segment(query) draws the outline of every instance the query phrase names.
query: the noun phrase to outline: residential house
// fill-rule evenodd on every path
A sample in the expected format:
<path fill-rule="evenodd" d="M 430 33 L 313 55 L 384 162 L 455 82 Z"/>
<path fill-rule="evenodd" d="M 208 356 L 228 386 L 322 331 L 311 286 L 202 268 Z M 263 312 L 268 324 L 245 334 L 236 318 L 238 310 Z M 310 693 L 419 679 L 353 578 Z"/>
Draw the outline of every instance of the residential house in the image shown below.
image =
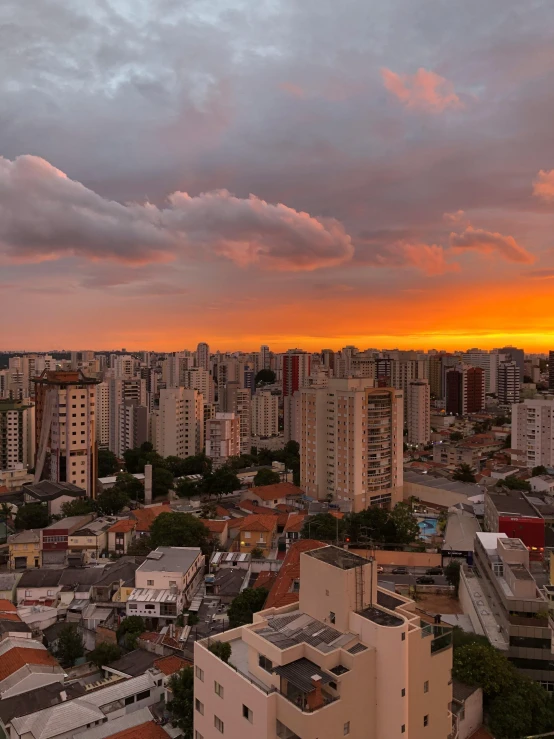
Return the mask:
<path fill-rule="evenodd" d="M 94 518 L 94 514 L 89 514 L 82 516 L 75 516 L 64 518 L 51 524 L 50 526 L 40 530 L 40 542 L 42 555 L 41 566 L 64 566 L 68 564 L 70 550 L 69 543 L 69 537 L 77 531 L 91 522 Z"/>
<path fill-rule="evenodd" d="M 151 712 L 148 708 L 143 708 L 96 727 L 87 729 L 75 735 L 75 739 L 168 739 L 174 734 L 169 734 L 163 726 L 156 722 Z"/>
<path fill-rule="evenodd" d="M 0 470 L 0 488 L 6 488 L 6 491 L 12 493 L 21 490 L 24 484 L 28 483 L 32 483 L 34 479 L 34 475 L 29 473 L 26 467 L 22 465 L 20 468 L 4 470 Z"/>
<path fill-rule="evenodd" d="M 284 528 L 284 533 L 286 545 L 287 551 L 291 545 L 300 538 L 304 522 L 307 516 L 305 513 L 289 513 L 286 524 Z"/>
<path fill-rule="evenodd" d="M 483 720 L 483 693 L 480 687 L 467 685 L 456 680 L 453 680 L 453 689 L 452 712 L 455 718 L 456 734 L 456 739 L 470 739 L 478 729 L 482 726 Z"/>
<path fill-rule="evenodd" d="M 60 581 L 64 569 L 59 569 L 38 569 L 25 571 L 17 585 L 16 598 L 17 604 L 25 606 L 40 605 L 51 606 L 57 604 L 58 596 L 62 589 Z"/>
<path fill-rule="evenodd" d="M 44 504 L 47 508 L 49 515 L 61 515 L 64 503 L 69 503 L 79 498 L 87 498 L 86 490 L 68 482 L 57 482 L 49 480 L 43 480 L 37 483 L 28 483 L 23 485 L 22 488 L 25 503 L 39 503 Z"/>
<path fill-rule="evenodd" d="M 156 504 L 134 509 L 129 516 L 137 522 L 136 530 L 136 537 L 149 536 L 151 524 L 162 513 L 167 512 L 171 512 L 170 504 L 168 503 Z"/>
<path fill-rule="evenodd" d="M 31 630 L 27 624 L 23 622 L 14 605 L 10 601 L 4 600 L 0 600 L 0 641 L 10 638 L 31 638 Z"/>
<path fill-rule="evenodd" d="M 111 601 L 116 602 L 125 603 L 128 597 L 134 588 L 135 578 L 135 573 L 139 565 L 144 561 L 145 557 L 134 557 L 126 555 L 114 563 L 105 567 L 99 580 L 91 587 L 90 600 L 94 602 L 106 603 Z"/>
<path fill-rule="evenodd" d="M 294 505 L 298 507 L 302 506 L 302 499 L 304 492 L 298 487 L 288 482 L 281 482 L 275 484 L 251 488 L 244 492 L 243 498 L 255 501 L 260 505 L 270 508 L 274 508 L 280 504 L 285 504 Z"/>
<path fill-rule="evenodd" d="M 79 682 L 69 683 L 55 682 L 12 697 L 0 700 L 0 735 L 10 737 L 10 726 L 13 719 L 29 715 L 83 694 L 85 690 Z"/>
<path fill-rule="evenodd" d="M 216 543 L 221 547 L 225 547 L 229 538 L 228 527 L 228 522 L 226 521 L 207 519 L 200 519 L 209 532 L 209 539 Z"/>
<path fill-rule="evenodd" d="M 41 556 L 40 529 L 29 529 L 8 536 L 9 564 L 10 569 L 28 569 L 41 566 Z"/>
<path fill-rule="evenodd" d="M 122 519 L 111 525 L 107 532 L 107 547 L 109 552 L 118 555 L 122 555 L 126 554 L 130 545 L 134 538 L 137 525 L 137 521 L 133 519 Z"/>
<path fill-rule="evenodd" d="M 240 524 L 238 535 L 235 545 L 238 552 L 245 553 L 250 553 L 256 549 L 260 549 L 264 557 L 268 557 L 270 553 L 276 546 L 276 541 L 278 517 L 274 515 L 261 515 L 253 514 L 244 518 Z"/>
<path fill-rule="evenodd" d="M 56 660 L 39 641 L 27 638 L 16 638 L 10 637 L 0 641 L 0 701 L 10 697 L 36 689 L 55 682 L 63 682 L 65 676 L 64 671 Z"/>
<path fill-rule="evenodd" d="M 99 561 L 102 554 L 107 553 L 108 533 L 109 528 L 113 525 L 114 518 L 97 518 L 76 531 L 69 535 L 68 540 L 69 551 L 68 554 L 68 564 L 83 564 L 81 565 L 93 564 Z"/>
<path fill-rule="evenodd" d="M 7 600 L 11 602 L 15 601 L 16 589 L 16 585 L 20 578 L 22 573 L 18 572 L 14 572 L 12 573 L 0 573 L 0 600 Z"/>

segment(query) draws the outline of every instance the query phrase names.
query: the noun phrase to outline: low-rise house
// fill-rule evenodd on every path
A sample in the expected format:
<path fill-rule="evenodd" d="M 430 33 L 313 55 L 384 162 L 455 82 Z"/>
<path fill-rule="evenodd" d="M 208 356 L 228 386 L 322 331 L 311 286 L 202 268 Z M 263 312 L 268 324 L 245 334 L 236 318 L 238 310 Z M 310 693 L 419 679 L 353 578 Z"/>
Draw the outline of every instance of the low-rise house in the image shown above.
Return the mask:
<path fill-rule="evenodd" d="M 16 638 L 10 637 L 0 642 L 0 701 L 10 697 L 36 689 L 55 682 L 64 682 L 64 671 L 56 660 L 40 642 L 27 638 Z"/>
<path fill-rule="evenodd" d="M 18 613 L 16 608 L 10 601 L 0 600 L 0 641 L 9 638 L 31 638 L 31 630 L 27 624 L 22 621 L 21 617 Z"/>
<path fill-rule="evenodd" d="M 20 468 L 5 470 L 0 470 L 0 488 L 5 488 L 9 492 L 13 492 L 20 491 L 25 484 L 32 483 L 34 479 L 34 474 L 30 474 L 22 464 Z"/>
<path fill-rule="evenodd" d="M 50 526 L 40 530 L 41 560 L 41 566 L 66 566 L 68 562 L 70 549 L 69 544 L 69 537 L 77 531 L 91 522 L 94 518 L 94 514 L 88 514 L 83 516 L 75 516 L 64 518 L 51 524 Z"/>
<path fill-rule="evenodd" d="M 103 570 L 99 580 L 91 587 L 90 598 L 91 602 L 100 602 L 102 603 L 115 602 L 125 603 L 128 597 L 134 588 L 136 571 L 145 558 L 140 557 L 124 556 L 115 563 L 106 566 Z"/>
<path fill-rule="evenodd" d="M 213 541 L 217 542 L 221 547 L 225 547 L 227 543 L 229 535 L 228 532 L 228 521 L 205 519 L 200 519 L 209 532 L 209 538 Z"/>
<path fill-rule="evenodd" d="M 18 583 L 16 594 L 17 604 L 24 606 L 42 605 L 51 606 L 56 604 L 58 600 L 58 596 L 62 589 L 60 582 L 63 571 L 62 569 L 38 569 L 25 571 Z"/>
<path fill-rule="evenodd" d="M 67 684 L 56 682 L 32 690 L 0 701 L 0 728 L 6 736 L 10 736 L 10 726 L 13 719 L 23 717 L 53 706 L 81 695 L 86 691 L 80 684 L 76 682 Z"/>
<path fill-rule="evenodd" d="M 171 508 L 169 503 L 163 503 L 161 504 L 155 504 L 136 509 L 131 512 L 130 517 L 137 522 L 135 531 L 137 539 L 143 536 L 148 536 L 150 532 L 150 528 L 154 520 L 162 513 L 171 512 Z"/>
<path fill-rule="evenodd" d="M 530 483 L 532 491 L 545 493 L 551 495 L 554 493 L 554 476 L 550 475 L 536 475 L 538 476 L 531 477 L 528 482 Z"/>
<path fill-rule="evenodd" d="M 151 712 L 148 708 L 144 708 L 129 714 L 120 717 L 112 721 L 107 722 L 102 725 L 87 729 L 83 732 L 75 735 L 75 739 L 167 739 L 170 735 L 160 724 L 156 723 Z"/>
<path fill-rule="evenodd" d="M 41 556 L 40 529 L 29 529 L 8 536 L 9 564 L 10 569 L 18 569 L 22 570 L 41 566 Z"/>
<path fill-rule="evenodd" d="M 111 525 L 107 531 L 107 546 L 108 552 L 118 555 L 122 555 L 127 554 L 128 549 L 134 538 L 137 525 L 137 521 L 133 519 L 122 519 Z"/>
<path fill-rule="evenodd" d="M 273 515 L 258 515 L 255 514 L 245 517 L 240 524 L 238 536 L 235 545 L 238 551 L 242 553 L 251 553 L 254 549 L 258 549 L 262 551 L 263 557 L 268 557 L 270 553 L 276 546 L 277 522 L 277 516 Z"/>
<path fill-rule="evenodd" d="M 304 492 L 298 487 L 288 482 L 282 482 L 265 486 L 254 487 L 244 492 L 244 498 L 255 501 L 260 505 L 270 508 L 274 508 L 280 504 L 285 504 L 294 505 L 298 507 L 302 506 L 302 499 Z"/>
<path fill-rule="evenodd" d="M 85 565 L 98 562 L 103 553 L 107 553 L 108 547 L 108 531 L 114 522 L 114 518 L 97 518 L 69 535 L 68 540 L 69 551 L 68 556 L 68 560 L 69 564 L 75 563 Z"/>
<path fill-rule="evenodd" d="M 286 546 L 286 550 L 296 541 L 300 538 L 306 515 L 305 513 L 290 513 L 288 516 L 284 531 Z"/>
<path fill-rule="evenodd" d="M 473 735 L 481 726 L 483 722 L 483 695 L 481 687 L 469 686 L 454 679 L 453 684 L 453 689 L 452 712 L 454 717 L 457 739 L 470 739 Z"/>
<path fill-rule="evenodd" d="M 22 488 L 25 503 L 39 503 L 44 504 L 47 508 L 49 515 L 61 515 L 64 503 L 69 503 L 78 498 L 86 498 L 87 494 L 84 489 L 67 482 L 58 482 L 47 480 L 43 480 L 37 483 L 28 483 L 23 485 Z"/>
<path fill-rule="evenodd" d="M 14 602 L 16 594 L 16 585 L 20 578 L 22 573 L 16 572 L 11 573 L 0 573 L 0 600 L 7 600 L 11 602 Z"/>

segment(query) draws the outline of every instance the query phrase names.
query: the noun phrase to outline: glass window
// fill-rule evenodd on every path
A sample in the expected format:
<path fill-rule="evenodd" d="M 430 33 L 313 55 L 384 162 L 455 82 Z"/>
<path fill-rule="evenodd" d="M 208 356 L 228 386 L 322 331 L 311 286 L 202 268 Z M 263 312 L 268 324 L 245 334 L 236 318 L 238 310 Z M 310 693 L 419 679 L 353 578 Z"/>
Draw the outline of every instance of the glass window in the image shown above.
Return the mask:
<path fill-rule="evenodd" d="M 199 680 L 204 681 L 204 672 L 200 667 L 196 666 L 195 669 L 196 676 Z"/>
<path fill-rule="evenodd" d="M 259 666 L 263 669 L 269 672 L 273 671 L 272 670 L 273 664 L 272 666 L 272 661 L 268 659 L 268 658 L 261 654 L 259 656 Z"/>
<path fill-rule="evenodd" d="M 214 681 L 214 691 L 219 697 L 223 698 L 224 696 L 224 690 L 223 686 L 216 681 Z"/>
<path fill-rule="evenodd" d="M 344 724 L 343 731 L 343 735 L 347 736 L 350 732 L 350 723 L 349 721 L 345 723 Z"/>
<path fill-rule="evenodd" d="M 242 711 L 243 717 L 247 719 L 250 723 L 253 723 L 253 713 L 250 708 L 243 704 L 242 709 Z"/>
<path fill-rule="evenodd" d="M 214 716 L 214 725 L 217 730 L 222 734 L 224 733 L 224 725 L 223 721 L 216 716 Z"/>
<path fill-rule="evenodd" d="M 429 722 L 429 715 L 425 715 L 423 718 L 423 723 L 424 727 L 428 726 Z"/>
<path fill-rule="evenodd" d="M 424 684 L 424 693 L 430 692 L 429 691 L 429 681 L 425 681 Z"/>
<path fill-rule="evenodd" d="M 196 711 L 197 711 L 202 715 L 204 715 L 204 704 L 200 701 L 197 699 L 195 699 L 195 705 Z"/>

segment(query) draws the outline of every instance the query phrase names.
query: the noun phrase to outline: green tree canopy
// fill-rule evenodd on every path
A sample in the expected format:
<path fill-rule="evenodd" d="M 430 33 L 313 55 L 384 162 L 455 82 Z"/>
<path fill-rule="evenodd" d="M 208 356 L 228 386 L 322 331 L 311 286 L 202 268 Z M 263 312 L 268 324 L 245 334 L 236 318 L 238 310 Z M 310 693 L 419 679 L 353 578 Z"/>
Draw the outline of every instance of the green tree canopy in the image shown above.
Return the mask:
<path fill-rule="evenodd" d="M 152 492 L 154 498 L 167 497 L 169 493 L 169 490 L 173 489 L 174 480 L 174 476 L 169 470 L 162 467 L 154 467 L 152 475 Z"/>
<path fill-rule="evenodd" d="M 505 694 L 512 691 L 515 685 L 516 675 L 515 669 L 502 653 L 490 646 L 473 643 L 460 647 L 454 651 L 453 666 L 453 676 L 462 682 L 467 684 L 481 687 L 486 697 L 492 699 L 498 695 Z"/>
<path fill-rule="evenodd" d="M 69 667 L 73 666 L 76 660 L 84 655 L 84 648 L 81 636 L 75 624 L 69 624 L 61 630 L 56 649 L 56 656 L 62 665 Z"/>
<path fill-rule="evenodd" d="M 106 642 L 103 642 L 96 647 L 93 651 L 89 652 L 88 656 L 88 660 L 100 668 L 105 665 L 108 665 L 121 657 L 122 652 L 121 648 L 117 645 Z"/>
<path fill-rule="evenodd" d="M 228 611 L 229 623 L 230 628 L 234 628 L 245 624 L 252 623 L 253 619 L 253 614 L 263 609 L 264 604 L 268 594 L 268 590 L 264 588 L 247 588 L 232 601 Z"/>
<path fill-rule="evenodd" d="M 142 556 L 146 555 L 154 549 L 151 541 L 150 536 L 141 536 L 134 539 L 129 545 L 127 549 L 127 554 L 131 556 Z"/>
<path fill-rule="evenodd" d="M 519 739 L 524 736 L 541 734 L 552 731 L 554 727 L 554 703 L 551 695 L 538 683 L 516 672 L 515 679 L 515 688 L 510 692 L 499 695 L 491 701 L 487 708 L 487 722 L 495 737 L 499 739 Z"/>
<path fill-rule="evenodd" d="M 281 480 L 279 473 L 267 468 L 263 468 L 258 471 L 254 478 L 253 483 L 255 487 L 275 484 L 280 482 Z"/>
<path fill-rule="evenodd" d="M 131 474 L 142 473 L 146 464 L 151 464 L 154 469 L 165 466 L 165 461 L 158 453 L 153 450 L 153 445 L 149 442 L 144 442 L 140 447 L 128 450 L 123 454 L 127 472 Z"/>
<path fill-rule="evenodd" d="M 501 480 L 497 483 L 497 487 L 503 487 L 512 490 L 530 491 L 531 487 L 530 483 L 526 480 L 524 480 L 512 475 Z"/>
<path fill-rule="evenodd" d="M 444 570 L 444 574 L 449 585 L 454 586 L 456 597 L 458 594 L 460 579 L 460 573 L 461 567 L 459 562 L 455 561 L 451 561 Z"/>
<path fill-rule="evenodd" d="M 65 517 L 85 515 L 89 513 L 97 511 L 98 507 L 96 503 L 93 499 L 86 497 L 88 498 L 77 498 L 62 504 L 61 513 Z"/>
<path fill-rule="evenodd" d="M 218 496 L 226 494 L 230 494 L 240 489 L 241 485 L 240 481 L 234 472 L 226 466 L 224 466 L 204 476 L 202 487 L 203 492 L 207 495 L 213 495 Z"/>
<path fill-rule="evenodd" d="M 339 542 L 345 531 L 345 523 L 343 519 L 340 519 L 328 513 L 320 513 L 313 516 L 307 517 L 304 522 L 301 534 L 302 538 L 307 538 L 330 542 L 334 542 L 339 538 Z"/>
<path fill-rule="evenodd" d="M 458 465 L 452 476 L 452 479 L 455 480 L 468 483 L 475 483 L 476 480 L 473 468 L 468 464 L 462 463 Z"/>
<path fill-rule="evenodd" d="M 208 648 L 213 654 L 226 663 L 227 663 L 232 653 L 232 645 L 228 642 L 213 642 Z"/>
<path fill-rule="evenodd" d="M 114 475 L 120 470 L 120 465 L 116 456 L 110 449 L 98 449 L 98 477 L 102 478 Z"/>
<path fill-rule="evenodd" d="M 136 643 L 138 638 L 146 629 L 144 619 L 140 616 L 128 616 L 122 621 L 117 629 L 117 638 L 119 642 L 123 642 L 126 648 L 130 650 L 136 648 Z"/>
<path fill-rule="evenodd" d="M 276 377 L 275 372 L 269 369 L 262 369 L 258 371 L 255 377 L 255 384 L 257 385 L 261 383 L 268 384 L 274 384 Z"/>
<path fill-rule="evenodd" d="M 252 559 L 263 559 L 264 557 L 263 550 L 260 548 L 256 547 L 251 550 L 251 555 Z"/>
<path fill-rule="evenodd" d="M 458 431 L 452 431 L 450 435 L 449 440 L 453 442 L 461 441 L 464 437 L 463 433 L 462 433 Z"/>
<path fill-rule="evenodd" d="M 178 546 L 207 548 L 209 532 L 200 520 L 188 513 L 176 512 L 163 512 L 151 523 L 150 534 L 151 545 L 154 549 L 160 546 Z"/>
<path fill-rule="evenodd" d="M 105 490 L 98 495 L 96 503 L 99 510 L 106 515 L 115 515 L 121 512 L 130 502 L 129 497 L 125 489 L 114 485 L 112 488 Z"/>
<path fill-rule="evenodd" d="M 183 479 L 178 480 L 175 486 L 175 491 L 178 497 L 185 498 L 189 498 L 194 496 L 200 494 L 201 490 L 201 481 L 190 480 L 186 478 L 181 478 Z"/>
<path fill-rule="evenodd" d="M 389 511 L 383 508 L 376 506 L 372 506 L 364 510 L 349 516 L 347 520 L 347 524 L 348 534 L 353 542 L 362 542 L 371 540 L 377 542 L 385 542 L 386 536 L 386 528 L 389 518 Z"/>
<path fill-rule="evenodd" d="M 126 495 L 128 500 L 136 502 L 140 501 L 144 501 L 144 486 L 142 482 L 134 477 L 131 473 L 124 472 L 117 474 L 115 484 L 111 487 L 109 491 L 117 490 Z"/>
<path fill-rule="evenodd" d="M 50 519 L 47 508 L 40 503 L 29 503 L 20 507 L 17 512 L 14 523 L 16 530 L 21 530 L 43 528 L 49 525 Z"/>
<path fill-rule="evenodd" d="M 182 731 L 184 739 L 193 739 L 193 734 L 194 712 L 193 708 L 194 700 L 194 672 L 192 667 L 186 666 L 180 671 L 172 675 L 169 681 L 170 698 L 167 704 L 167 708 L 171 716 L 172 723 Z"/>
<path fill-rule="evenodd" d="M 403 544 L 405 545 L 410 544 L 419 538 L 420 532 L 417 521 L 411 510 L 410 504 L 399 502 L 390 513 L 388 522 L 385 528 L 385 535 L 389 543 Z"/>
<path fill-rule="evenodd" d="M 537 465 L 539 466 L 535 466 L 532 470 L 532 476 L 546 475 L 547 473 L 547 468 L 543 465 Z"/>

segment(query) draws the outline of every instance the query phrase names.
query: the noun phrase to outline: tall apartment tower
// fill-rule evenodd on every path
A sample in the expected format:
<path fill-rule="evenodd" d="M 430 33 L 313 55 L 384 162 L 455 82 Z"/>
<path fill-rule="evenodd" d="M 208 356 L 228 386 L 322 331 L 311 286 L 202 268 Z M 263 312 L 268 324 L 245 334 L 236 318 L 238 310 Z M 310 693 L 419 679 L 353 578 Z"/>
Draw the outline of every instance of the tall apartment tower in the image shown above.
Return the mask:
<path fill-rule="evenodd" d="M 548 372 L 549 380 L 549 390 L 554 392 L 554 351 L 550 351 L 549 354 Z"/>
<path fill-rule="evenodd" d="M 119 428 L 119 419 L 120 421 L 119 408 L 127 401 L 136 401 L 137 405 L 147 407 L 147 402 L 146 381 L 141 378 L 126 379 L 122 378 L 108 380 L 109 388 L 109 395 L 108 399 L 109 405 L 109 449 L 117 455 L 119 454 L 119 440 L 121 436 Z"/>
<path fill-rule="evenodd" d="M 515 361 L 519 368 L 521 381 L 523 380 L 524 374 L 524 363 L 525 351 L 522 349 L 510 346 L 500 348 L 496 351 L 500 354 L 508 355 L 508 361 L 510 360 Z"/>
<path fill-rule="evenodd" d="M 392 388 L 375 388 L 372 380 L 360 378 L 353 379 L 331 378 L 327 387 L 304 388 L 300 392 L 299 412 L 301 475 L 301 487 L 308 495 L 321 499 L 332 498 L 349 503 L 352 510 L 358 512 L 372 505 L 395 505 L 402 497 L 401 488 L 403 481 L 403 392 Z"/>
<path fill-rule="evenodd" d="M 88 496 L 95 497 L 97 481 L 96 401 L 96 388 L 98 380 L 87 377 L 80 371 L 44 371 L 35 381 L 36 415 L 36 445 L 35 480 L 47 479 L 57 482 L 69 482 L 86 490 Z"/>
<path fill-rule="evenodd" d="M 512 405 L 512 448 L 519 450 L 524 453 L 524 462 L 529 469 L 541 465 L 548 467 L 554 466 L 554 400 L 540 399 L 531 399 Z"/>
<path fill-rule="evenodd" d="M 377 585 L 376 563 L 337 547 L 308 540 L 294 552 L 299 558 L 299 580 L 283 580 L 289 588 L 287 605 L 270 594 L 267 608 L 253 616 L 255 622 L 194 642 L 195 737 L 237 739 L 313 739 L 444 739 L 454 735 L 450 705 L 452 701 L 452 628 L 426 623 L 414 609 L 414 602 L 401 595 L 389 593 Z M 231 653 L 228 664 L 210 650 L 215 642 L 230 643 Z M 299 586 L 298 602 L 291 602 L 294 585 Z M 282 569 L 279 578 L 287 578 Z"/>
<path fill-rule="evenodd" d="M 157 426 L 155 434 L 156 450 L 162 457 L 173 456 L 184 458 L 199 454 L 204 446 L 204 403 L 202 394 L 196 390 L 179 387 L 160 390 L 159 409 L 157 416 Z"/>
<path fill-rule="evenodd" d="M 149 441 L 149 413 L 147 407 L 138 404 L 137 400 L 133 399 L 126 399 L 118 407 L 118 435 L 115 455 L 121 459 L 126 451 L 139 447 L 145 442 Z"/>
<path fill-rule="evenodd" d="M 237 382 L 230 382 L 225 385 L 220 393 L 219 408 L 222 413 L 234 413 L 239 420 L 240 446 L 241 453 L 246 454 L 250 453 L 251 443 L 251 394 L 250 389 L 244 388 Z"/>
<path fill-rule="evenodd" d="M 260 348 L 260 365 L 259 369 L 270 369 L 270 351 L 269 346 L 263 344 Z"/>
<path fill-rule="evenodd" d="M 33 467 L 35 456 L 35 409 L 33 404 L 28 401 L 6 399 L 8 400 L 0 400 L 0 470 L 18 469 L 21 465 L 25 467 Z"/>
<path fill-rule="evenodd" d="M 183 384 L 184 387 L 198 390 L 204 397 L 204 401 L 210 403 L 214 401 L 215 393 L 213 379 L 209 371 L 201 367 L 194 367 L 189 369 L 184 373 Z"/>
<path fill-rule="evenodd" d="M 96 400 L 96 436 L 99 449 L 109 449 L 110 443 L 110 386 L 109 382 L 103 382 L 97 385 Z"/>
<path fill-rule="evenodd" d="M 284 435 L 285 441 L 295 440 L 296 434 L 294 419 L 295 414 L 293 405 L 295 402 L 293 395 L 304 386 L 307 378 L 310 374 L 311 366 L 311 355 L 299 350 L 290 350 L 282 356 L 283 407 L 284 411 Z"/>
<path fill-rule="evenodd" d="M 430 386 L 428 380 L 413 380 L 408 383 L 408 400 L 407 409 L 408 417 L 407 421 L 408 433 L 408 443 L 419 446 L 428 444 L 431 438 L 430 407 Z"/>
<path fill-rule="evenodd" d="M 506 362 L 501 362 L 498 367 L 498 379 L 497 394 L 499 405 L 509 405 L 520 402 L 520 389 L 521 383 L 520 370 L 518 365 L 514 360 Z"/>
<path fill-rule="evenodd" d="M 485 409 L 485 374 L 483 369 L 460 363 L 446 372 L 446 412 L 456 415 L 465 415 L 480 412 Z"/>
<path fill-rule="evenodd" d="M 209 372 L 210 352 L 209 345 L 202 342 L 198 344 L 196 354 L 196 366 L 204 369 Z"/>
<path fill-rule="evenodd" d="M 209 419 L 206 425 L 206 439 L 205 448 L 206 454 L 212 461 L 215 468 L 224 465 L 227 461 L 229 457 L 240 455 L 240 423 L 238 417 L 233 413 L 225 413 L 217 412 L 213 418 Z"/>
<path fill-rule="evenodd" d="M 251 419 L 252 417 L 251 432 L 253 437 L 270 437 L 278 434 L 278 396 L 273 394 L 268 390 L 259 390 L 252 396 L 251 409 Z"/>

